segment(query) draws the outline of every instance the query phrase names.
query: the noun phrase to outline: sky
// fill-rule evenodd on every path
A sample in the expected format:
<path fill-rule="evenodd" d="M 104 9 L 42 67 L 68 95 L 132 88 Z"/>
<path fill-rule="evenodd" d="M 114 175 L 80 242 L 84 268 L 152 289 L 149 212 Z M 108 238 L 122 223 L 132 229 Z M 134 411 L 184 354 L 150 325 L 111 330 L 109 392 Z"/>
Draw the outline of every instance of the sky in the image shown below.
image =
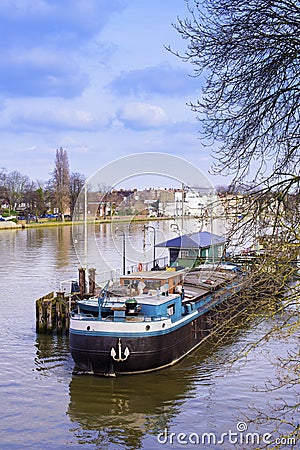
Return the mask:
<path fill-rule="evenodd" d="M 183 158 L 197 167 L 215 184 L 226 184 L 226 180 L 208 174 L 212 163 L 211 150 L 201 142 L 199 132 L 201 125 L 187 103 L 197 101 L 201 95 L 202 80 L 193 76 L 193 68 L 166 50 L 165 45 L 182 52 L 187 44 L 171 24 L 188 15 L 186 0 L 0 0 L 0 23 L 2 28 L 0 71 L 0 113 L 1 117 L 0 166 L 8 171 L 17 170 L 27 175 L 33 180 L 48 180 L 53 169 L 56 149 L 63 147 L 68 153 L 71 172 L 81 172 L 88 178 L 98 169 L 118 158 L 137 153 L 152 152 L 165 153 Z"/>

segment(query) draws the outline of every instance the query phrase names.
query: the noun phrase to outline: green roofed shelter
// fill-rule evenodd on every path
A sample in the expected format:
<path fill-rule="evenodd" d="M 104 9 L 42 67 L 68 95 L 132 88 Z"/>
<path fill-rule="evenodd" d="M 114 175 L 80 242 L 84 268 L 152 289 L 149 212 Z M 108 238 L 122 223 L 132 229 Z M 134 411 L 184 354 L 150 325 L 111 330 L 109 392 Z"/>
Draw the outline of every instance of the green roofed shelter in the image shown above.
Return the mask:
<path fill-rule="evenodd" d="M 226 242 L 226 238 L 220 236 L 206 231 L 193 233 L 179 236 L 156 245 L 156 247 L 164 247 L 169 249 L 169 254 L 170 266 L 176 266 L 193 267 L 195 263 L 202 262 L 210 262 L 220 260 L 223 254 Z"/>

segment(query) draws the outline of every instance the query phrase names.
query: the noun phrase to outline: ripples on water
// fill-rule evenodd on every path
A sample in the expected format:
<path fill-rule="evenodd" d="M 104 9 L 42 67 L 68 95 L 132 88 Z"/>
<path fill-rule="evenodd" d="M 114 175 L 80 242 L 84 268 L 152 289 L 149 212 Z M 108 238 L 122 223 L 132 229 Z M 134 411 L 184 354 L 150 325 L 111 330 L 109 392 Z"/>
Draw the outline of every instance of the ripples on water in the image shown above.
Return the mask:
<path fill-rule="evenodd" d="M 1 406 L 0 413 L 0 449 L 17 449 L 28 448 L 39 449 L 90 448 L 115 450 L 132 449 L 181 448 L 186 446 L 171 444 L 160 445 L 157 441 L 157 435 L 167 429 L 175 433 L 197 433 L 214 432 L 219 435 L 231 429 L 236 431 L 236 423 L 249 413 L 248 404 L 254 404 L 258 407 L 266 408 L 266 395 L 252 390 L 253 384 L 263 387 L 266 379 L 275 376 L 275 370 L 268 360 L 274 361 L 276 356 L 289 346 L 290 342 L 272 341 L 264 345 L 264 353 L 259 349 L 254 350 L 245 362 L 235 362 L 231 367 L 229 360 L 246 344 L 263 333 L 268 323 L 241 330 L 236 336 L 214 348 L 212 339 L 172 368 L 148 374 L 122 377 L 114 379 L 89 376 L 72 375 L 73 365 L 66 336 L 35 335 L 35 299 L 47 292 L 58 288 L 60 280 L 76 276 L 78 265 L 75 252 L 71 245 L 71 230 L 67 228 L 56 229 L 9 231 L 0 233 L 1 268 L 0 273 L 2 289 L 1 307 L 0 346 L 1 350 L 0 373 Z M 286 401 L 293 401 L 294 392 L 285 392 Z M 211 444 L 210 449 L 219 448 Z M 226 450 L 234 447 L 222 446 Z M 192 445 L 187 448 L 198 448 Z"/>

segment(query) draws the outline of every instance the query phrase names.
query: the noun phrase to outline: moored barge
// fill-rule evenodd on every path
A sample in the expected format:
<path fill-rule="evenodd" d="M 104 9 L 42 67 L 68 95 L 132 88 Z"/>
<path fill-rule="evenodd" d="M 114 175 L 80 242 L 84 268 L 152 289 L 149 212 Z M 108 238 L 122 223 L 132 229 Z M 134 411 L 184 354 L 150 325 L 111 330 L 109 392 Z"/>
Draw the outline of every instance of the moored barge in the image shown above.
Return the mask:
<path fill-rule="evenodd" d="M 188 272 L 184 270 L 172 271 L 171 270 L 139 272 L 123 276 L 120 281 L 123 292 L 120 297 L 108 290 L 94 300 L 97 308 L 89 314 L 82 312 L 79 304 L 77 312 L 73 310 L 70 321 L 70 347 L 72 356 L 79 371 L 105 375 L 130 374 L 146 372 L 163 368 L 174 364 L 201 344 L 208 331 L 206 321 L 208 314 L 240 289 L 240 274 L 238 268 L 232 265 L 223 265 L 217 269 L 206 266 Z"/>

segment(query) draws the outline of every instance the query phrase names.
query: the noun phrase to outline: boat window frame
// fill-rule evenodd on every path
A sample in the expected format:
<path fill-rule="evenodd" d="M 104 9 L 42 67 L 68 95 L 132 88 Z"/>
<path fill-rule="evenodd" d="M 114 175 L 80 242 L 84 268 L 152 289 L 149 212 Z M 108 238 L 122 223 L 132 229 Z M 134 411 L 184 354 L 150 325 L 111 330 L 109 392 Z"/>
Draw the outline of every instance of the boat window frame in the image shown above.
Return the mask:
<path fill-rule="evenodd" d="M 173 304 L 169 304 L 167 307 L 167 316 L 170 317 L 174 315 L 175 313 L 175 303 L 171 303 Z M 172 314 L 171 312 L 172 310 Z"/>

